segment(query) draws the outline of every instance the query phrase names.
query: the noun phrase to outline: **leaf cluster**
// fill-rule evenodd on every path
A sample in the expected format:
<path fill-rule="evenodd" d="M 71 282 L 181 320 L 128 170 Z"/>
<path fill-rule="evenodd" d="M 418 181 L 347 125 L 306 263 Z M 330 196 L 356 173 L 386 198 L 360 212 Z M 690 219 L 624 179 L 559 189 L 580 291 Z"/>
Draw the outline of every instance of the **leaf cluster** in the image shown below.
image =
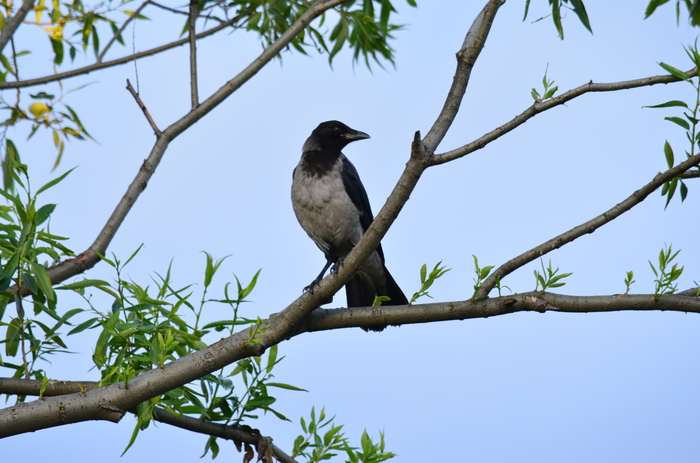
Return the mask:
<path fill-rule="evenodd" d="M 292 457 L 303 456 L 308 463 L 316 463 L 334 458 L 341 452 L 345 452 L 347 457 L 346 462 L 351 463 L 380 463 L 394 457 L 393 453 L 385 451 L 385 442 L 384 433 L 380 433 L 380 440 L 376 444 L 364 429 L 360 439 L 360 448 L 353 447 L 343 431 L 343 425 L 335 425 L 334 421 L 335 417 L 327 417 L 323 407 L 317 417 L 314 407 L 312 408 L 309 419 L 300 418 L 300 423 L 303 433 L 295 439 Z"/>
<path fill-rule="evenodd" d="M 658 64 L 670 74 L 690 84 L 693 88 L 694 98 L 690 103 L 679 100 L 672 100 L 659 104 L 646 107 L 651 108 L 681 108 L 681 116 L 668 116 L 663 119 L 671 122 L 685 131 L 686 138 L 689 143 L 685 151 L 686 159 L 696 154 L 700 145 L 700 130 L 698 130 L 698 124 L 700 120 L 700 83 L 697 78 L 692 78 L 684 72 L 668 64 L 662 62 Z M 673 178 L 664 184 L 661 190 L 661 195 L 666 197 L 665 207 L 668 207 L 677 190 L 682 203 L 688 194 L 688 186 L 683 180 L 684 173 Z M 672 168 L 676 163 L 676 156 L 670 143 L 666 140 L 663 147 L 664 155 L 668 168 Z M 700 55 L 697 51 L 697 42 L 694 46 L 684 48 L 696 69 L 700 64 Z M 693 171 L 696 175 L 700 174 L 700 168 L 696 167 Z"/>
<path fill-rule="evenodd" d="M 439 261 L 434 267 L 430 274 L 427 274 L 427 268 L 426 264 L 423 264 L 420 270 L 420 276 L 421 288 L 415 293 L 413 295 L 409 302 L 411 304 L 421 297 L 426 296 L 432 298 L 427 290 L 432 286 L 435 281 L 446 273 L 451 270 L 441 265 L 443 261 Z"/>
<path fill-rule="evenodd" d="M 681 9 L 681 3 L 685 6 L 688 12 L 689 18 L 691 25 L 696 27 L 700 25 L 700 0 L 676 0 L 675 7 L 677 22 L 680 23 Z M 658 7 L 669 2 L 669 0 L 650 0 L 645 11 L 645 19 L 652 15 Z"/>
<path fill-rule="evenodd" d="M 657 300 L 661 295 L 674 293 L 677 289 L 677 281 L 683 272 L 684 267 L 678 267 L 677 263 L 672 263 L 681 250 L 673 252 L 672 245 L 667 245 L 659 252 L 658 259 L 658 268 L 649 260 L 649 264 L 656 278 L 654 281 L 655 284 L 654 295 Z"/>
<path fill-rule="evenodd" d="M 290 47 L 303 54 L 308 54 L 307 49 L 314 48 L 319 52 L 328 54 L 329 64 L 346 45 L 352 50 L 354 62 L 362 58 L 367 66 L 371 67 L 371 60 L 381 66 L 381 61 L 385 60 L 393 64 L 394 60 L 394 51 L 389 42 L 393 37 L 393 33 L 403 27 L 392 23 L 392 14 L 396 11 L 391 0 L 351 0 L 342 4 L 329 13 L 324 13 L 319 20 L 311 25 L 291 42 Z M 246 29 L 255 32 L 260 36 L 263 46 L 267 47 L 280 37 L 313 3 L 305 0 L 288 0 L 284 1 L 272 0 L 242 0 L 230 2 L 227 7 L 235 9 L 236 14 L 247 15 L 244 24 Z M 334 26 L 328 26 L 325 22 L 338 19 Z M 406 0 L 409 5 L 416 6 L 415 0 Z"/>
<path fill-rule="evenodd" d="M 545 268 L 543 260 L 540 260 L 542 272 L 535 270 L 534 271 L 536 282 L 535 291 L 541 290 L 542 291 L 546 291 L 551 288 L 561 287 L 567 284 L 562 280 L 573 274 L 572 272 L 568 273 L 559 274 L 559 268 L 554 269 L 550 260 L 547 267 Z"/>
<path fill-rule="evenodd" d="M 65 325 L 70 325 L 69 320 L 83 310 L 72 309 L 64 313 L 58 311 L 57 298 L 46 269 L 57 263 L 64 257 L 73 255 L 72 251 L 61 243 L 67 238 L 50 233 L 49 220 L 56 207 L 55 203 L 39 205 L 39 195 L 62 181 L 69 175 L 69 171 L 45 184 L 34 193 L 31 189 L 26 165 L 22 164 L 13 143 L 7 139 L 6 144 L 11 155 L 11 162 L 5 163 L 3 171 L 6 187 L 0 190 L 8 204 L 0 206 L 0 326 L 6 327 L 5 338 L 0 344 L 4 344 L 4 353 L 9 358 L 20 356 L 19 363 L 11 363 L 0 354 L 0 366 L 13 370 L 13 377 L 33 377 L 43 379 L 42 370 L 34 370 L 35 363 L 49 354 L 66 351 L 67 347 L 59 330 Z M 25 301 L 13 288 L 27 288 L 29 300 Z M 11 315 L 6 311 L 10 302 L 15 304 L 15 315 Z M 25 303 L 31 304 L 31 313 Z"/>

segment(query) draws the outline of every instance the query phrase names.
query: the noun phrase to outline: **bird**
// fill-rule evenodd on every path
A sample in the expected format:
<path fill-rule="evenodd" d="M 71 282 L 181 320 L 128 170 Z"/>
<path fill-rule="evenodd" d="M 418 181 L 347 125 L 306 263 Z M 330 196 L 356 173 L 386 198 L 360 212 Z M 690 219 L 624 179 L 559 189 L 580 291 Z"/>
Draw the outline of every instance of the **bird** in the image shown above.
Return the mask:
<path fill-rule="evenodd" d="M 345 257 L 359 241 L 374 219 L 367 194 L 355 167 L 341 150 L 351 142 L 371 138 L 368 134 L 351 128 L 338 120 L 325 121 L 316 127 L 303 145 L 301 158 L 293 173 L 291 195 L 294 212 L 301 226 L 324 254 L 326 263 L 321 272 L 305 290 L 312 291 L 332 264 L 332 272 L 337 272 Z M 375 250 L 360 267 L 355 274 L 345 285 L 348 307 L 372 306 L 376 296 L 387 296 L 390 300 L 382 303 L 386 305 L 407 305 L 408 300 L 385 266 L 385 257 L 380 243 Z"/>

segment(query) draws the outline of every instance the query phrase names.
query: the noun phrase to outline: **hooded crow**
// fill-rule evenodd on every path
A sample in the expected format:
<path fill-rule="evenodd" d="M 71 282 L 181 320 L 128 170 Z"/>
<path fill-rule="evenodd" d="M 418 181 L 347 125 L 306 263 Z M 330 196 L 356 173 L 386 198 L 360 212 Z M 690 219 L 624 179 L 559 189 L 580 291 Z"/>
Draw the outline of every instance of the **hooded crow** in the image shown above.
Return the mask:
<path fill-rule="evenodd" d="M 358 242 L 374 219 L 366 192 L 356 169 L 341 151 L 350 142 L 370 138 L 366 133 L 355 130 L 338 121 L 326 121 L 317 127 L 303 145 L 301 160 L 294 171 L 291 193 L 293 208 L 299 223 L 324 254 L 327 262 L 319 275 L 305 290 L 311 290 L 322 278 L 328 268 L 333 264 L 333 270 L 337 270 L 343 259 Z M 385 305 L 408 305 L 407 299 L 384 265 L 386 261 L 380 244 L 346 285 L 347 307 L 371 306 L 376 296 L 387 296 L 391 299 Z"/>

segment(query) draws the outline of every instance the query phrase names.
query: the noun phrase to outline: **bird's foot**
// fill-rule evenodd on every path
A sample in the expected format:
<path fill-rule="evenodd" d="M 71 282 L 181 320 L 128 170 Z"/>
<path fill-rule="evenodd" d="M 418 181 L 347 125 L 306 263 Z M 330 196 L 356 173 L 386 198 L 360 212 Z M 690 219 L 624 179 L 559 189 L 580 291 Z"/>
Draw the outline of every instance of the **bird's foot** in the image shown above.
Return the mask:
<path fill-rule="evenodd" d="M 344 257 L 341 257 L 336 260 L 331 269 L 331 273 L 335 275 L 336 274 L 337 274 L 342 266 L 344 261 Z"/>
<path fill-rule="evenodd" d="M 318 279 L 313 280 L 309 285 L 303 288 L 303 292 L 310 292 L 312 296 L 314 293 L 314 288 L 319 285 L 321 279 L 320 278 L 316 278 Z"/>

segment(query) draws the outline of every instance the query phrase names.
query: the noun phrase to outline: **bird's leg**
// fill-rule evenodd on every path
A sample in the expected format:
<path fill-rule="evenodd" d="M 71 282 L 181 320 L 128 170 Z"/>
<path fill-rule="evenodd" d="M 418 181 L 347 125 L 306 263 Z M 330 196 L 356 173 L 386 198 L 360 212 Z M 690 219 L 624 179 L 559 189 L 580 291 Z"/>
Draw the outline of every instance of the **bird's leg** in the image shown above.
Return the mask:
<path fill-rule="evenodd" d="M 328 254 L 326 256 L 327 261 L 322 270 L 314 280 L 307 286 L 302 290 L 305 292 L 310 291 L 313 295 L 314 287 L 317 286 L 330 266 L 335 263 L 335 256 Z"/>

